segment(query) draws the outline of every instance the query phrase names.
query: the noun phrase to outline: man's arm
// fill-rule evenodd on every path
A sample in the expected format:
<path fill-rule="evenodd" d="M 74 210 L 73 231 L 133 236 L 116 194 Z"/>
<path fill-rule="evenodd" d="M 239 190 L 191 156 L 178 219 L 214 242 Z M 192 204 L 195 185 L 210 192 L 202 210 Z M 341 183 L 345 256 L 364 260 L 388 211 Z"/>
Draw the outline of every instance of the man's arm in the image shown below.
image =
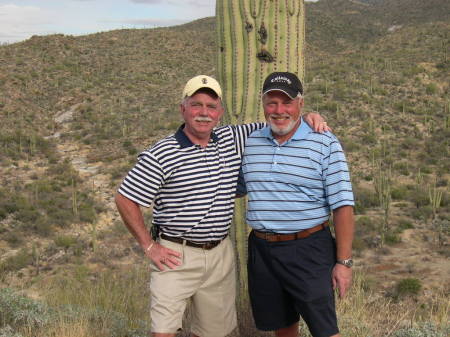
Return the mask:
<path fill-rule="evenodd" d="M 164 270 L 163 263 L 171 269 L 180 264 L 179 258 L 181 255 L 180 253 L 164 247 L 152 240 L 151 236 L 145 225 L 143 215 L 138 204 L 117 192 L 115 199 L 116 205 L 124 223 L 130 232 L 135 238 L 144 251 L 145 255 L 153 261 L 160 270 Z"/>
<path fill-rule="evenodd" d="M 354 225 L 353 206 L 343 206 L 333 210 L 333 219 L 335 232 L 337 251 L 337 260 L 341 260 L 350 259 L 352 256 L 352 245 L 354 233 Z M 352 277 L 352 269 L 346 266 L 340 264 L 336 264 L 333 270 L 332 277 L 333 287 L 334 289 L 339 288 L 339 297 L 343 298 L 347 292 L 351 285 Z"/>

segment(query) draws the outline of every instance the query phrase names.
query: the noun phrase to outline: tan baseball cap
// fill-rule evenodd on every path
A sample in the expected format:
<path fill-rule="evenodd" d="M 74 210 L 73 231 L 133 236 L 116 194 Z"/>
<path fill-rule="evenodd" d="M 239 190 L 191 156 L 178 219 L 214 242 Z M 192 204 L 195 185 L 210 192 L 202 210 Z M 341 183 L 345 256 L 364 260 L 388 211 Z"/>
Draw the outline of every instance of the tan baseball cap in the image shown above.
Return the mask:
<path fill-rule="evenodd" d="M 219 83 L 213 78 L 209 76 L 205 75 L 199 75 L 192 78 L 186 83 L 183 93 L 182 99 L 192 96 L 197 91 L 202 88 L 208 88 L 212 90 L 217 94 L 220 99 L 222 99 L 222 91 Z"/>

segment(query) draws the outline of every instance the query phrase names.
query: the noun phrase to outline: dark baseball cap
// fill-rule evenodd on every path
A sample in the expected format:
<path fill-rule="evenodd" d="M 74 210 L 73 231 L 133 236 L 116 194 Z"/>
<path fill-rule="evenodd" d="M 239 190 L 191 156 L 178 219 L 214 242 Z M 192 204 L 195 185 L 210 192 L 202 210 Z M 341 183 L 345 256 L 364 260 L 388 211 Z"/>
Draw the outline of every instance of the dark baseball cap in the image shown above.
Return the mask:
<path fill-rule="evenodd" d="M 281 91 L 288 95 L 291 99 L 295 99 L 299 94 L 303 94 L 303 88 L 301 82 L 298 77 L 294 74 L 289 72 L 274 72 L 269 75 L 264 82 L 263 87 L 263 95 L 271 91 Z"/>

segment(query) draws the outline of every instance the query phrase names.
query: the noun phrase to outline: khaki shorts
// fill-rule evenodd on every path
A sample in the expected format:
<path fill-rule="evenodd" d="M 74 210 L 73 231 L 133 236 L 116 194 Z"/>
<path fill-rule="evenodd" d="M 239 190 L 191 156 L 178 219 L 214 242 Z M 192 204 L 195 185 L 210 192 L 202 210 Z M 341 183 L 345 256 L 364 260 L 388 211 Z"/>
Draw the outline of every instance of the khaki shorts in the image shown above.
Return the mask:
<path fill-rule="evenodd" d="M 237 325 L 235 302 L 235 295 L 236 289 L 234 252 L 230 239 L 228 237 L 216 247 L 210 250 L 205 250 L 184 245 L 161 239 L 161 244 L 166 247 L 182 253 L 182 265 L 171 270 L 167 268 L 161 272 L 153 263 L 150 282 L 151 298 L 151 330 L 155 333 L 176 333 L 182 326 L 182 319 L 188 301 L 192 300 L 192 312 L 191 332 L 202 337 L 219 337 L 228 335 Z"/>

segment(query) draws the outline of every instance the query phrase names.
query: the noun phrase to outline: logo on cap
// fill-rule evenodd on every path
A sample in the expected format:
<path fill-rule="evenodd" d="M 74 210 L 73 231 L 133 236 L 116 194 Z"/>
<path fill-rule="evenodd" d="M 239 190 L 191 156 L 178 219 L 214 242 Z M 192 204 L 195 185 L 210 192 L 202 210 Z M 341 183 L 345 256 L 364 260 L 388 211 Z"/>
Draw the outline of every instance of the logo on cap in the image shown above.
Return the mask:
<path fill-rule="evenodd" d="M 272 84 L 274 82 L 285 82 L 289 84 L 290 86 L 292 83 L 292 81 L 286 77 L 280 76 L 278 76 L 272 79 L 271 80 Z"/>
<path fill-rule="evenodd" d="M 208 82 L 206 78 L 202 78 L 202 82 L 203 84 L 207 84 L 207 82 Z"/>

